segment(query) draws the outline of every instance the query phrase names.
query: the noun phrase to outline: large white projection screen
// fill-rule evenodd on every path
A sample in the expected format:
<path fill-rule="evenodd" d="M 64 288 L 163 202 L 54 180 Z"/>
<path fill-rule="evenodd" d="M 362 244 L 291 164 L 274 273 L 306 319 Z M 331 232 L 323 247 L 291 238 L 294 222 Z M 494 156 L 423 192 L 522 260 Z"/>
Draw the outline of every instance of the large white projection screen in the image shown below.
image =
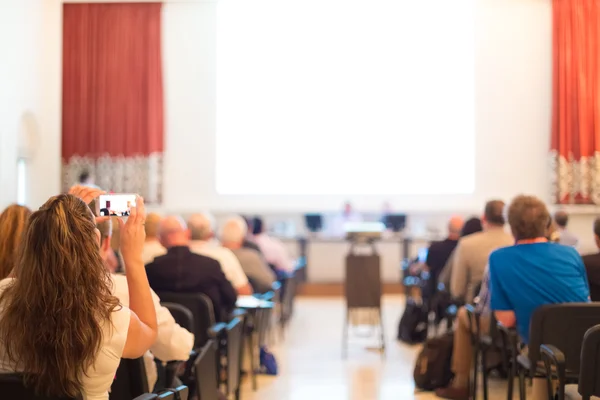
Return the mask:
<path fill-rule="evenodd" d="M 474 0 L 219 0 L 217 7 L 217 51 L 216 190 L 221 195 L 403 195 L 468 194 L 474 192 L 475 171 L 474 96 Z"/>

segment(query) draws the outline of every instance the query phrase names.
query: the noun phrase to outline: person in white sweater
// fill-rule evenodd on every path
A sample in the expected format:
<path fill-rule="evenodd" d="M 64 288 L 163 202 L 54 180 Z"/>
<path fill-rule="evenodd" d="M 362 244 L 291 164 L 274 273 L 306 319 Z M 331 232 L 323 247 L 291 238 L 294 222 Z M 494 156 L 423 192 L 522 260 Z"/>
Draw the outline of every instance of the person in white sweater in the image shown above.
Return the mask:
<path fill-rule="evenodd" d="M 157 370 L 154 361 L 155 357 L 163 362 L 176 361 L 184 361 L 188 360 L 194 344 L 194 335 L 176 323 L 169 310 L 161 305 L 158 295 L 151 289 L 150 289 L 156 313 L 158 327 L 157 338 L 148 352 L 144 356 L 147 376 L 150 390 L 153 389 L 157 380 Z M 110 271 L 113 284 L 113 295 L 118 298 L 122 305 L 129 306 L 129 294 L 126 276 L 121 274 L 115 274 L 115 268 L 109 263 L 105 263 L 106 268 Z M 101 254 L 104 260 L 108 260 L 111 249 L 112 222 L 110 219 L 98 223 L 98 228 L 101 234 Z"/>

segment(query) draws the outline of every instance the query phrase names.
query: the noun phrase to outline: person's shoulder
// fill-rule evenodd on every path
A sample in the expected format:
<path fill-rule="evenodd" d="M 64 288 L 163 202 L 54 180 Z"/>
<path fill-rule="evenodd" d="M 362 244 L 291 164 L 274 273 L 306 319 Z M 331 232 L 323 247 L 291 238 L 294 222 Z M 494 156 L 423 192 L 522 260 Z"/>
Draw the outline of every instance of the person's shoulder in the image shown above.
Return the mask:
<path fill-rule="evenodd" d="M 592 254 L 587 254 L 582 256 L 583 261 L 586 265 L 587 266 L 588 264 L 592 266 L 600 266 L 600 253 L 590 253 Z"/>
<path fill-rule="evenodd" d="M 562 257 L 580 262 L 581 260 L 581 256 L 573 246 L 565 245 L 558 243 L 553 243 L 549 242 L 548 244 L 550 249 L 554 252 L 554 254 Z"/>
<path fill-rule="evenodd" d="M 459 244 L 462 248 L 472 246 L 477 246 L 481 241 L 485 240 L 486 237 L 485 232 L 481 231 L 483 232 L 477 232 L 464 237 L 459 240 Z"/>
<path fill-rule="evenodd" d="M 516 246 L 510 245 L 512 246 L 499 247 L 501 248 L 496 249 L 490 253 L 490 261 L 491 263 L 495 261 L 497 261 L 503 258 L 508 257 L 518 250 Z"/>
<path fill-rule="evenodd" d="M 192 263 L 196 264 L 201 265 L 205 268 L 220 268 L 220 264 L 219 261 L 212 257 L 203 254 L 199 254 L 195 253 L 191 252 L 193 253 L 190 253 L 190 259 Z"/>

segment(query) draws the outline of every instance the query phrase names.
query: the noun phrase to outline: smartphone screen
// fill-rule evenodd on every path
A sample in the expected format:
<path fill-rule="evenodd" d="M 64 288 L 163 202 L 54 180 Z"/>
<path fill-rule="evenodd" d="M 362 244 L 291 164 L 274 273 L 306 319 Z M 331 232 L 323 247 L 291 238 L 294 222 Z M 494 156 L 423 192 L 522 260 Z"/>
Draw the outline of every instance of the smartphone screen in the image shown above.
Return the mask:
<path fill-rule="evenodd" d="M 131 207 L 135 206 L 136 196 L 135 194 L 109 194 L 105 195 L 100 195 L 98 202 L 98 216 L 110 216 L 127 217 L 130 215 Z"/>

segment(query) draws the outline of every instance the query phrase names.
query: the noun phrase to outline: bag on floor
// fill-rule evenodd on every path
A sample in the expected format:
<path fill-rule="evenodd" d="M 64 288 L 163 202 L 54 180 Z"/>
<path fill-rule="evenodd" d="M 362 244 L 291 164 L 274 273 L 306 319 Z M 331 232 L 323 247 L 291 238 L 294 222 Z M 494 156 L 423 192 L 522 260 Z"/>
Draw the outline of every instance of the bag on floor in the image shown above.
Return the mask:
<path fill-rule="evenodd" d="M 449 332 L 439 337 L 431 338 L 426 341 L 422 350 L 417 357 L 414 373 L 415 386 L 420 389 L 429 391 L 448 386 L 454 375 L 451 369 L 451 361 L 452 359 L 454 332 Z"/>
<path fill-rule="evenodd" d="M 273 353 L 269 352 L 267 348 L 263 346 L 260 349 L 260 353 L 259 357 L 261 369 L 261 373 L 268 375 L 278 375 L 278 369 L 277 362 Z"/>
<path fill-rule="evenodd" d="M 428 331 L 428 313 L 425 306 L 419 302 L 411 298 L 408 298 L 405 310 L 399 322 L 397 339 L 409 344 L 421 343 L 426 340 Z"/>

